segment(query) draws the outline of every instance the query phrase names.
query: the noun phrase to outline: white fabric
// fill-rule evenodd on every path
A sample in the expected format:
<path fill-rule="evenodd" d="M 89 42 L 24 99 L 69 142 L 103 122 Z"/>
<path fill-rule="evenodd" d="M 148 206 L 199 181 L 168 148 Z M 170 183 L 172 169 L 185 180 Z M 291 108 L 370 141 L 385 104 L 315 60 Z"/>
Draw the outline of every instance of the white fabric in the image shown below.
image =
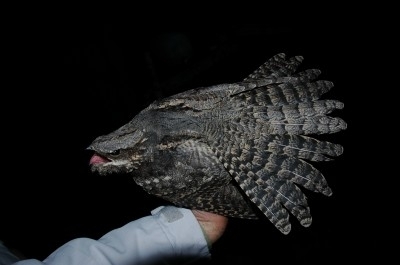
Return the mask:
<path fill-rule="evenodd" d="M 144 217 L 131 222 L 120 228 L 110 231 L 98 240 L 86 238 L 78 238 L 70 241 L 63 245 L 52 253 L 49 257 L 42 261 L 32 259 L 24 260 L 14 263 L 13 265 L 102 265 L 114 265 L 167 264 L 178 261 L 184 264 L 204 258 L 206 259 L 210 258 L 210 253 L 203 233 L 199 224 L 190 209 L 178 208 L 171 206 L 162 206 L 153 210 L 151 216 Z"/>
<path fill-rule="evenodd" d="M 19 258 L 12 253 L 10 251 L 4 244 L 1 240 L 0 242 L 0 265 L 8 265 L 13 263 L 19 260 Z"/>

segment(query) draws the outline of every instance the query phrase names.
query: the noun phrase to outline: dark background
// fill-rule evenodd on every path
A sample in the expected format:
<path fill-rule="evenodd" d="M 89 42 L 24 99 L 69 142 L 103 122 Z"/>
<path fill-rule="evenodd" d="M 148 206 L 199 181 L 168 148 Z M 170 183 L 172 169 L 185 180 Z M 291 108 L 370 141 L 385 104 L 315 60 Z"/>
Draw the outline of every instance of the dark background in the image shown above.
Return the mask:
<path fill-rule="evenodd" d="M 150 213 L 151 209 L 167 203 L 142 191 L 129 176 L 116 176 L 100 177 L 90 173 L 88 164 L 91 154 L 85 149 L 95 137 L 112 131 L 127 122 L 154 100 L 189 89 L 241 80 L 276 53 L 284 52 L 289 56 L 302 55 L 305 59 L 300 69 L 317 68 L 322 71 L 320 78 L 334 81 L 335 87 L 323 97 L 344 101 L 345 109 L 333 113 L 348 121 L 348 130 L 323 138 L 344 145 L 344 154 L 332 162 L 317 165 L 329 182 L 334 196 L 327 198 L 320 194 L 307 193 L 314 223 L 308 228 L 303 228 L 292 218 L 292 232 L 284 237 L 267 219 L 255 221 L 231 219 L 225 234 L 212 250 L 215 263 L 250 264 L 260 260 L 268 263 L 283 260 L 311 264 L 342 259 L 361 239 L 357 233 L 370 233 L 360 226 L 361 209 L 355 206 L 357 199 L 355 183 L 364 176 L 355 176 L 354 169 L 367 161 L 352 159 L 359 156 L 356 129 L 361 110 L 358 105 L 359 89 L 354 81 L 355 69 L 362 65 L 360 40 L 363 28 L 357 23 L 337 19 L 338 15 L 325 14 L 313 21 L 260 19 L 247 21 L 236 19 L 200 23 L 195 19 L 172 23 L 165 20 L 153 23 L 131 19 L 124 19 L 104 21 L 67 18 L 36 23 L 24 22 L 21 31 L 13 31 L 14 39 L 7 39 L 11 46 L 7 52 L 13 60 L 8 66 L 12 82 L 3 97 L 3 106 L 7 106 L 3 112 L 5 153 L 7 170 L 3 172 L 2 199 L 5 203 L 0 234 L 0 239 L 30 258 L 44 259 L 59 246 L 76 237 L 88 237 L 96 239 L 111 230 Z"/>

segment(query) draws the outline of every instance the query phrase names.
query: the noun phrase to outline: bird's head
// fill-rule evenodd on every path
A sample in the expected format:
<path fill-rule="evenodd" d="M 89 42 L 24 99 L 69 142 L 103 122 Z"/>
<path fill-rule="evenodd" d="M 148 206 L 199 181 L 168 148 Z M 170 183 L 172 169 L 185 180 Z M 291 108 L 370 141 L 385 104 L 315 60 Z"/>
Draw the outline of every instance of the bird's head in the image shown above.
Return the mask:
<path fill-rule="evenodd" d="M 151 137 L 152 139 L 152 133 L 147 131 L 138 121 L 138 119 L 133 119 L 133 120 L 116 130 L 108 134 L 97 137 L 87 148 L 87 150 L 94 151 L 89 163 L 92 172 L 95 172 L 101 175 L 106 175 L 114 173 L 129 173 L 138 168 L 147 156 L 145 154 L 151 151 L 151 146 L 149 149 L 148 142 Z"/>

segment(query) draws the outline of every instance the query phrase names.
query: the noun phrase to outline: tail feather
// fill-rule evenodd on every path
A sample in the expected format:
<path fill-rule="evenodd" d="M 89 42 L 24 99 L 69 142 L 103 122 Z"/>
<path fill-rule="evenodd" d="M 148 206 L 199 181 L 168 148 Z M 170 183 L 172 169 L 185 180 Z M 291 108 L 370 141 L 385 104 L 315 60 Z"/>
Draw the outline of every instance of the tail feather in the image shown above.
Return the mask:
<path fill-rule="evenodd" d="M 228 133 L 236 130 L 240 130 L 247 134 L 256 133 L 255 131 L 261 131 L 267 134 L 280 135 L 291 134 L 298 135 L 331 134 L 346 129 L 347 125 L 345 121 L 338 117 L 332 117 L 325 115 L 317 115 L 309 117 L 305 116 L 285 116 L 285 113 L 279 110 L 270 108 L 265 108 L 264 111 L 259 111 L 263 108 L 258 108 L 258 112 L 253 112 L 253 108 L 248 108 L 243 113 L 239 113 L 235 110 L 231 110 L 230 116 L 233 116 L 230 124 L 225 124 L 225 132 Z"/>
<path fill-rule="evenodd" d="M 311 89 L 303 86 L 310 85 L 312 81 L 318 77 L 321 73 L 321 71 L 317 69 L 309 69 L 292 76 L 276 76 L 275 74 L 259 79 L 246 79 L 242 82 L 238 84 L 230 90 L 230 98 L 256 89 L 264 89 L 258 92 L 271 94 L 272 98 L 278 99 L 284 101 L 286 92 L 290 96 L 291 93 L 297 93 L 301 98 L 300 102 L 304 100 L 309 101 L 310 99 L 306 93 L 309 92 L 313 92 L 317 89 L 322 90 L 312 99 L 318 99 L 323 94 L 330 90 L 333 86 L 333 82 L 322 80 L 317 81 L 315 85 Z M 279 95 L 281 93 L 284 95 Z"/>
<path fill-rule="evenodd" d="M 305 136 L 299 135 L 263 135 L 262 140 L 267 146 L 265 149 L 269 152 L 279 155 L 282 155 L 294 157 L 311 161 L 330 161 L 333 159 L 330 157 L 337 157 L 343 153 L 343 148 L 341 145 L 325 141 L 321 141 L 317 139 Z"/>
<path fill-rule="evenodd" d="M 290 211 L 290 213 L 298 219 L 301 225 L 307 227 L 311 225 L 312 219 L 310 209 L 307 204 L 307 199 L 303 192 L 296 185 L 289 181 L 284 181 L 276 179 L 273 183 L 277 192 L 276 198 L 284 207 Z M 265 184 L 263 188 L 266 189 Z"/>
<path fill-rule="evenodd" d="M 269 85 L 263 90 L 259 90 L 262 88 L 257 88 L 256 92 L 265 94 L 265 99 L 264 104 L 268 105 L 277 106 L 281 106 L 293 104 L 303 102 L 310 102 L 318 99 L 327 92 L 333 87 L 333 83 L 329 81 L 319 80 L 320 81 L 308 82 L 309 83 L 302 82 L 298 82 L 290 83 L 288 82 L 274 85 L 275 86 Z"/>
<path fill-rule="evenodd" d="M 329 196 L 332 194 L 327 182 L 322 173 L 310 164 L 303 160 L 292 156 L 288 156 L 280 155 L 266 151 L 260 151 L 257 155 L 247 154 L 247 156 L 255 156 L 256 158 L 252 164 L 256 166 L 252 168 L 256 173 L 256 175 L 262 175 L 261 181 L 265 182 L 267 176 L 271 178 L 270 182 L 277 179 L 270 177 L 274 176 L 278 176 L 282 179 L 288 180 L 314 192 L 319 192 Z M 261 168 L 255 165 L 260 165 L 260 163 L 265 166 Z"/>
<path fill-rule="evenodd" d="M 316 100 L 316 101 L 300 103 L 296 105 L 292 105 L 284 106 L 283 109 L 286 113 L 287 112 L 291 111 L 296 113 L 296 115 L 302 116 L 309 117 L 317 115 L 324 115 L 329 114 L 333 111 L 337 109 L 343 109 L 344 105 L 343 103 L 337 100 Z M 298 111 L 298 113 L 295 112 Z"/>
<path fill-rule="evenodd" d="M 303 56 L 295 56 L 288 59 L 290 60 L 285 60 L 287 56 L 283 53 L 279 53 L 271 58 L 252 73 L 246 77 L 243 81 L 250 81 L 262 79 L 267 78 L 283 76 L 291 76 L 297 69 L 303 60 Z"/>
<path fill-rule="evenodd" d="M 288 234 L 291 229 L 291 225 L 289 221 L 289 214 L 280 201 L 276 199 L 277 191 L 270 186 L 265 186 L 263 187 L 256 183 L 254 179 L 248 176 L 253 174 L 248 171 L 249 175 L 242 171 L 238 174 L 236 171 L 232 171 L 231 173 L 240 186 L 245 192 L 248 197 L 265 215 L 269 219 L 273 225 L 279 229 L 283 234 Z"/>
<path fill-rule="evenodd" d="M 310 118 L 303 118 L 287 120 L 275 121 L 266 122 L 265 127 L 266 132 L 273 134 L 277 134 L 281 135 L 286 134 L 308 135 L 321 134 L 326 134 L 335 133 L 340 131 L 346 128 L 346 123 L 340 118 L 320 115 Z"/>

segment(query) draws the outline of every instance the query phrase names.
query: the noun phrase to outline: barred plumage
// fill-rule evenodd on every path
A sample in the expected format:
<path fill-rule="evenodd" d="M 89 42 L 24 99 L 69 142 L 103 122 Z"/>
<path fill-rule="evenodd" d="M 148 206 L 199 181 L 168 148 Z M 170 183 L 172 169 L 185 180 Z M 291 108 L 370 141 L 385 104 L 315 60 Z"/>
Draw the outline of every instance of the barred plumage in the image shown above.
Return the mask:
<path fill-rule="evenodd" d="M 316 80 L 320 74 L 320 70 L 312 69 L 296 72 L 304 57 L 298 56 L 287 59 L 285 54 L 277 54 L 240 82 L 193 89 L 153 103 L 137 115 L 128 123 L 110 134 L 96 138 L 88 148 L 95 152 L 90 162 L 92 171 L 103 175 L 119 172 L 132 174 L 135 182 L 148 192 L 180 206 L 208 211 L 231 217 L 246 218 L 257 218 L 258 209 L 284 234 L 290 233 L 289 211 L 304 226 L 309 226 L 312 219 L 306 196 L 298 186 L 329 196 L 333 193 L 322 173 L 307 161 L 329 161 L 343 153 L 342 145 L 316 139 L 314 135 L 335 133 L 347 128 L 345 121 L 338 117 L 329 116 L 334 110 L 343 108 L 343 103 L 337 100 L 320 98 L 333 87 L 332 81 Z"/>

